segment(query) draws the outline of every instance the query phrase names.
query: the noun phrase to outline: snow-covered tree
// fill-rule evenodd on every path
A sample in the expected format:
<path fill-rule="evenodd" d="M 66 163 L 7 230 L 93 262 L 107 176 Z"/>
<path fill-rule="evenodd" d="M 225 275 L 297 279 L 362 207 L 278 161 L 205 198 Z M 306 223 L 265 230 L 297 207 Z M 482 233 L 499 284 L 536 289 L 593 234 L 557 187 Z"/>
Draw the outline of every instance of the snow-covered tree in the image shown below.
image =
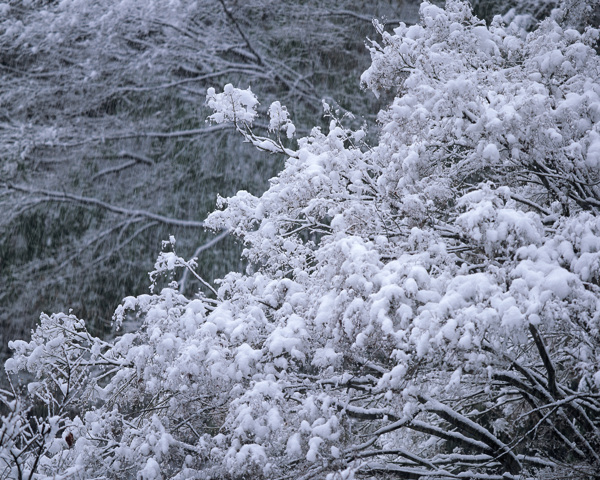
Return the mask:
<path fill-rule="evenodd" d="M 285 167 L 260 198 L 244 191 L 220 202 L 205 223 L 212 229 L 230 231 L 244 241 L 247 273 L 230 273 L 215 286 L 214 297 L 187 298 L 177 290 L 178 268 L 195 275 L 194 263 L 178 255 L 174 237 L 166 241 L 151 276 L 154 294 L 125 298 L 113 317 L 117 326 L 134 314 L 143 322 L 140 329 L 109 342 L 93 337 L 73 314 L 44 315 L 30 342 L 13 341 L 14 356 L 5 364 L 9 374 L 34 376 L 22 393 L 15 380 L 12 392 L 0 392 L 8 408 L 0 435 L 5 477 L 269 479 L 433 478 L 450 479 L 600 478 L 600 61 L 596 52 L 599 30 L 571 28 L 560 9 L 528 35 L 516 25 L 487 24 L 474 17 L 468 4 L 453 0 L 443 9 L 424 2 L 420 24 L 387 31 L 379 24 L 380 39 L 371 46 L 372 64 L 361 79 L 374 93 L 394 96 L 390 104 L 380 112 L 378 142 L 367 144 L 365 130 L 346 127 L 349 117 L 324 104 L 329 123 L 327 131 L 316 128 L 292 145 L 293 115 L 279 102 L 269 106 L 269 136 L 254 133 L 260 107 L 253 91 L 228 86 L 206 92 L 213 124 L 231 123 L 256 148 L 287 155 Z"/>

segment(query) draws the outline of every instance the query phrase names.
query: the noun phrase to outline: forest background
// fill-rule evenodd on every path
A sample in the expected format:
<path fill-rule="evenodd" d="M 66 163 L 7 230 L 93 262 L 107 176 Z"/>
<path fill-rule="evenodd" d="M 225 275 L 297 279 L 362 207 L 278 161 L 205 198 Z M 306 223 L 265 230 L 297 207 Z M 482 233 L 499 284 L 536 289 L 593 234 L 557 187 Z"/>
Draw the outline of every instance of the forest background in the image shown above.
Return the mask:
<path fill-rule="evenodd" d="M 166 2 L 154 1 L 58 2 L 37 1 L 0 3 L 0 286 L 0 357 L 6 358 L 8 340 L 27 337 L 41 311 L 52 312 L 70 309 L 88 320 L 95 333 L 108 332 L 113 310 L 125 295 L 148 292 L 148 276 L 163 239 L 176 234 L 182 254 L 199 256 L 200 274 L 211 279 L 240 268 L 240 248 L 229 238 L 204 231 L 202 220 L 214 208 L 217 195 L 229 196 L 242 189 L 258 195 L 281 167 L 283 158 L 259 152 L 240 143 L 231 127 L 206 125 L 206 87 L 227 82 L 259 91 L 267 104 L 276 98 L 290 107 L 299 130 L 305 133 L 322 111 L 321 99 L 333 99 L 348 109 L 372 113 L 360 121 L 373 121 L 377 108 L 374 97 L 362 95 L 358 79 L 370 60 L 363 42 L 372 30 L 371 18 L 416 18 L 419 5 L 388 2 L 201 1 Z M 193 292 L 198 286 L 191 280 L 183 290 Z"/>

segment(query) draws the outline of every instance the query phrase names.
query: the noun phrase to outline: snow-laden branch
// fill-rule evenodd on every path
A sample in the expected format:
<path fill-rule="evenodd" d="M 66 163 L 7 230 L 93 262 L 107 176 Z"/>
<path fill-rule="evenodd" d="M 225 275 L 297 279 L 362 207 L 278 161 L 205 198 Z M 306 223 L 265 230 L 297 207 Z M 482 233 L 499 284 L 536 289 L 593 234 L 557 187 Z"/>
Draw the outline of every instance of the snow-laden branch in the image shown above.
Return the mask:
<path fill-rule="evenodd" d="M 252 129 L 252 125 L 257 115 L 256 109 L 259 103 L 257 98 L 250 89 L 242 90 L 234 87 L 230 84 L 226 84 L 223 93 L 216 93 L 215 88 L 209 88 L 207 92 L 206 103 L 215 112 L 208 117 L 209 121 L 219 124 L 232 123 L 240 134 L 258 150 L 270 153 L 280 153 L 290 157 L 297 158 L 297 152 L 285 147 L 279 133 L 280 129 L 285 131 L 287 138 L 291 139 L 296 132 L 296 128 L 290 119 L 286 108 L 277 101 L 272 103 L 269 109 L 269 130 L 277 135 L 276 139 L 256 135 Z"/>
<path fill-rule="evenodd" d="M 425 396 L 419 396 L 419 401 L 424 404 L 425 409 L 438 415 L 460 431 L 468 434 L 477 440 L 485 444 L 494 452 L 494 456 L 501 462 L 506 465 L 508 471 L 513 474 L 517 474 L 522 470 L 522 466 L 516 457 L 503 442 L 482 426 L 462 415 L 436 400 Z"/>

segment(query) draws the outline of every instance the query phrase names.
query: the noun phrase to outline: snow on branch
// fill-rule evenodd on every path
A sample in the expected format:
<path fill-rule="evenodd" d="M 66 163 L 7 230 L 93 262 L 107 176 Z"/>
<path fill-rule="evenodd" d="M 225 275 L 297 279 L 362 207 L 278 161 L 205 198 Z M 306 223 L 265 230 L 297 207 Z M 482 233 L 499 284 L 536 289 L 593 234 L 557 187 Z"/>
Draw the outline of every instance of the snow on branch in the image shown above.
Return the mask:
<path fill-rule="evenodd" d="M 250 89 L 242 90 L 234 87 L 230 84 L 226 84 L 223 92 L 217 94 L 214 88 L 208 88 L 206 99 L 207 106 L 215 112 L 208 117 L 209 121 L 219 124 L 232 123 L 248 142 L 252 143 L 259 150 L 271 153 L 282 153 L 291 157 L 297 157 L 297 152 L 285 147 L 279 136 L 279 130 L 285 130 L 287 137 L 291 139 L 296 129 L 290 120 L 287 109 L 278 102 L 274 102 L 269 109 L 270 122 L 269 130 L 277 133 L 277 140 L 256 135 L 252 129 L 252 125 L 257 115 L 256 109 L 259 102 Z"/>

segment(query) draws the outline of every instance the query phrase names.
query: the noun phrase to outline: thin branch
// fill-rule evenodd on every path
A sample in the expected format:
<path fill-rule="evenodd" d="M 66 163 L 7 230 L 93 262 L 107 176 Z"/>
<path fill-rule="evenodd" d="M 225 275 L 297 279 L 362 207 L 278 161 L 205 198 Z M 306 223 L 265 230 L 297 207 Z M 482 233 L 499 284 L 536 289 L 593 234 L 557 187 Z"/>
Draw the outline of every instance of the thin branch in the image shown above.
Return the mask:
<path fill-rule="evenodd" d="M 219 0 L 226 15 L 233 24 L 240 35 L 244 41 L 249 51 L 254 55 L 255 59 L 259 65 L 264 65 L 262 58 L 258 53 L 253 47 L 245 33 L 235 18 L 232 13 L 225 4 L 224 0 Z"/>
<path fill-rule="evenodd" d="M 215 245 L 229 235 L 229 231 L 222 231 L 221 233 L 209 241 L 198 247 L 193 253 L 192 258 L 195 259 L 199 256 L 199 254 Z M 184 293 L 187 282 L 189 274 L 189 269 L 186 268 L 183 273 L 178 283 L 179 284 L 180 292 Z"/>
<path fill-rule="evenodd" d="M 522 203 L 531 207 L 546 215 L 546 216 L 550 216 L 552 213 L 551 211 L 546 209 L 542 207 L 536 203 L 525 198 L 519 195 L 512 193 L 511 192 L 510 196 L 512 199 L 520 203 Z"/>
<path fill-rule="evenodd" d="M 24 186 L 9 184 L 4 184 L 5 188 L 16 191 L 33 195 L 42 195 L 49 201 L 77 203 L 77 204 L 94 206 L 122 215 L 133 217 L 144 217 L 168 225 L 190 228 L 204 228 L 204 222 L 199 221 L 175 219 L 143 210 L 132 210 L 110 204 L 95 198 L 82 196 L 61 192 L 29 188 Z"/>
<path fill-rule="evenodd" d="M 175 87 L 189 83 L 198 82 L 214 78 L 224 77 L 228 75 L 241 73 L 246 75 L 251 74 L 257 78 L 269 78 L 266 74 L 256 71 L 248 71 L 249 64 L 245 69 L 239 68 L 227 68 L 223 70 L 197 76 L 192 78 L 188 78 L 164 84 L 146 87 L 124 87 L 118 90 L 121 92 L 144 92 Z"/>
<path fill-rule="evenodd" d="M 95 142 L 99 142 L 103 143 L 107 141 L 114 141 L 138 138 L 153 138 L 162 139 L 186 137 L 204 135 L 231 128 L 231 125 L 225 124 L 219 124 L 197 129 L 183 130 L 168 132 L 135 132 L 111 136 L 98 136 L 77 142 L 67 143 L 54 143 L 53 146 L 62 147 L 73 147 L 80 146 Z"/>
<path fill-rule="evenodd" d="M 138 162 L 134 160 L 131 160 L 120 165 L 107 168 L 102 170 L 96 174 L 92 178 L 92 182 L 103 176 L 110 174 L 117 173 L 138 164 Z"/>
<path fill-rule="evenodd" d="M 372 25 L 374 18 L 373 16 L 360 14 L 356 12 L 348 10 L 329 10 L 322 15 L 327 16 L 346 16 L 370 23 Z M 381 19 L 380 23 L 385 26 L 394 24 L 395 26 L 403 21 L 398 19 L 385 20 Z M 409 22 L 407 25 L 411 25 Z"/>
<path fill-rule="evenodd" d="M 537 348 L 547 373 L 547 382 L 548 390 L 554 399 L 558 397 L 558 391 L 556 381 L 556 372 L 552 360 L 551 360 L 545 345 L 537 329 L 533 324 L 529 324 L 529 330 Z"/>

